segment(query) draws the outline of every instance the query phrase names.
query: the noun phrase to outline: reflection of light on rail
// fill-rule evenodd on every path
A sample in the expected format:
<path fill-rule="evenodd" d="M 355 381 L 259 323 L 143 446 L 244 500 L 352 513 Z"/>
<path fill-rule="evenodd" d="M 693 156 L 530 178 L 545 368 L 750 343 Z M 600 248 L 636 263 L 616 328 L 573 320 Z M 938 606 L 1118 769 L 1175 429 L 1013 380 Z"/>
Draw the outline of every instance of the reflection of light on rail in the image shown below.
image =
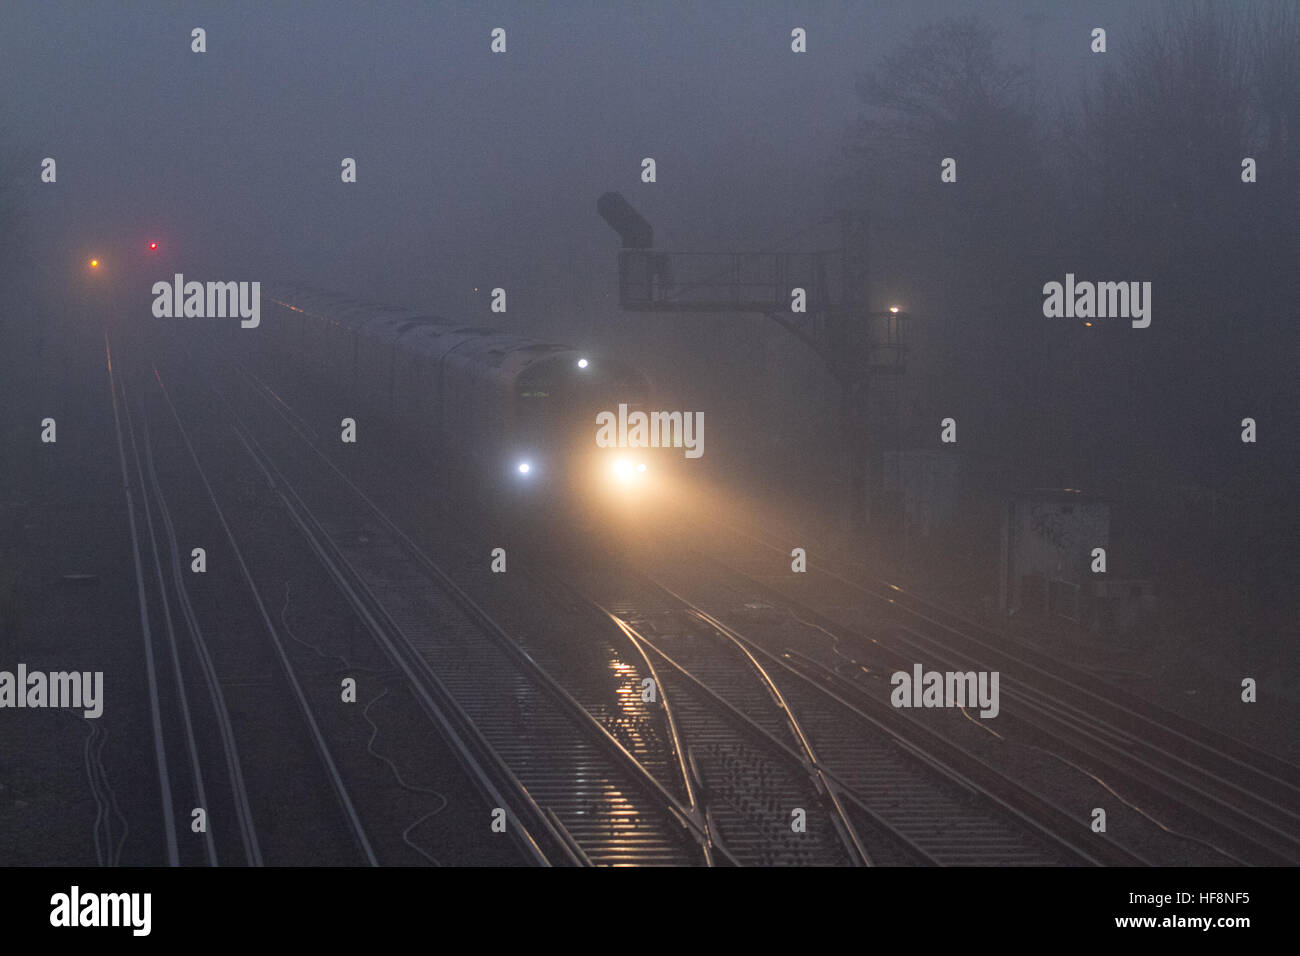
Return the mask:
<path fill-rule="evenodd" d="M 636 669 L 630 664 L 618 657 L 616 653 L 611 655 L 608 664 L 617 691 L 619 710 L 631 717 L 636 717 L 640 709 L 641 695 Z"/>

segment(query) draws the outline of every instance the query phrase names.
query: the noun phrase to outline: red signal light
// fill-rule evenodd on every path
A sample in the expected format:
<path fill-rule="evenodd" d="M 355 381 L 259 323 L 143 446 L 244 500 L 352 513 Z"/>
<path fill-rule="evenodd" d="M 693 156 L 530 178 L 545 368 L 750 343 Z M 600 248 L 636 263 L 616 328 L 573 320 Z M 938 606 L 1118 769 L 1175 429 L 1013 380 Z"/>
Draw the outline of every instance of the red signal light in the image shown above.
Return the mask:
<path fill-rule="evenodd" d="M 156 251 L 158 247 L 158 242 L 149 242 L 149 249 L 152 251 Z"/>

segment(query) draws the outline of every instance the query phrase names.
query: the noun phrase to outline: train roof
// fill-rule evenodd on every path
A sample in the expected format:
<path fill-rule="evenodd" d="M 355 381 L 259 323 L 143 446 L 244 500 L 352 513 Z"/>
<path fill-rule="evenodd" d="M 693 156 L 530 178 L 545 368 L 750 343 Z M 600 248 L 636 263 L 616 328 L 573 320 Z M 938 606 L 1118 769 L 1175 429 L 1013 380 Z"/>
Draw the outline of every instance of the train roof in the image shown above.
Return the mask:
<path fill-rule="evenodd" d="M 289 285 L 275 285 L 268 288 L 268 294 L 271 300 L 282 306 L 344 327 L 355 328 L 377 319 L 436 325 L 447 327 L 455 324 L 449 319 L 408 308 L 368 302 L 304 287 Z"/>
<path fill-rule="evenodd" d="M 603 357 L 588 371 L 579 371 L 578 361 L 587 355 L 568 346 L 476 325 L 467 325 L 415 308 L 391 306 L 333 294 L 303 286 L 269 284 L 264 287 L 273 303 L 378 342 L 390 342 L 409 354 L 424 355 L 433 360 L 449 359 L 456 364 L 468 364 L 490 373 L 515 379 L 526 374 L 536 388 L 562 388 L 565 381 L 578 388 L 603 384 L 647 388 L 645 377 L 630 365 Z"/>
<path fill-rule="evenodd" d="M 400 341 L 403 349 L 437 359 L 454 353 L 457 360 L 495 369 L 515 375 L 544 359 L 577 358 L 579 354 L 571 346 L 534 339 L 497 329 L 464 325 L 447 318 L 415 309 L 368 302 L 300 286 L 275 284 L 266 286 L 269 298 L 278 305 L 378 341 Z"/>

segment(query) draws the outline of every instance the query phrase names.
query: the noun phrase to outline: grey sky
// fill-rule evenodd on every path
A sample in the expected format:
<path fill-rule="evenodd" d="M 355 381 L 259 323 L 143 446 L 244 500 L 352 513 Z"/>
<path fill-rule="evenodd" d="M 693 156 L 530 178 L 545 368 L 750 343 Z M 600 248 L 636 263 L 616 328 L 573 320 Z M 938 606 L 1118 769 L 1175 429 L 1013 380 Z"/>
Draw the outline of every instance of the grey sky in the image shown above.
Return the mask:
<path fill-rule="evenodd" d="M 485 287 L 508 286 L 516 322 L 572 310 L 575 330 L 599 327 L 613 282 L 615 238 L 593 212 L 596 195 L 609 188 L 622 190 L 654 223 L 662 245 L 763 248 L 830 209 L 822 174 L 857 111 L 854 75 L 928 19 L 975 10 L 1000 26 L 1011 56 L 1028 55 L 1028 11 L 1041 10 L 1039 65 L 1052 64 L 1051 79 L 1068 75 L 1086 61 L 1089 26 L 1132 16 L 1133 4 L 956 3 L 649 3 L 445 4 L 423 3 L 92 4 L 10 1 L 0 13 L 0 133 L 34 178 L 40 157 L 54 156 L 60 165 L 58 189 L 34 193 L 36 219 L 63 232 L 75 251 L 158 235 L 177 264 L 285 276 L 371 296 L 423 302 L 440 311 L 480 313 Z M 789 53 L 789 29 L 797 24 L 809 30 L 809 54 Z M 508 30 L 508 54 L 489 54 L 489 31 L 499 25 Z M 339 182 L 339 162 L 348 155 L 360 164 L 355 187 Z M 659 183 L 638 183 L 641 157 L 657 158 Z M 208 53 L 190 53 L 189 31 L 206 28 Z"/>

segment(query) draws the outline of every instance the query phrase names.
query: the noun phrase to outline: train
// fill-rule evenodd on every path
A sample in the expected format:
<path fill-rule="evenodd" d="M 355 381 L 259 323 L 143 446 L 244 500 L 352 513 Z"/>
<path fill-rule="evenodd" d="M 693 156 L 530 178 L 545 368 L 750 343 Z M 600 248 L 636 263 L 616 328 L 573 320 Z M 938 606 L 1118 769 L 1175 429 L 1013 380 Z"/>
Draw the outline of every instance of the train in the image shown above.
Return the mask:
<path fill-rule="evenodd" d="M 567 503 L 590 502 L 595 497 L 628 498 L 653 480 L 654 469 L 648 449 L 601 448 L 597 442 L 597 415 L 603 411 L 647 409 L 651 398 L 650 382 L 630 364 L 563 345 L 455 321 L 415 309 L 366 302 L 298 286 L 263 284 L 261 333 L 278 359 L 304 369 L 357 408 L 360 415 L 377 417 L 386 430 L 436 463 L 440 472 L 494 501 Z"/>

